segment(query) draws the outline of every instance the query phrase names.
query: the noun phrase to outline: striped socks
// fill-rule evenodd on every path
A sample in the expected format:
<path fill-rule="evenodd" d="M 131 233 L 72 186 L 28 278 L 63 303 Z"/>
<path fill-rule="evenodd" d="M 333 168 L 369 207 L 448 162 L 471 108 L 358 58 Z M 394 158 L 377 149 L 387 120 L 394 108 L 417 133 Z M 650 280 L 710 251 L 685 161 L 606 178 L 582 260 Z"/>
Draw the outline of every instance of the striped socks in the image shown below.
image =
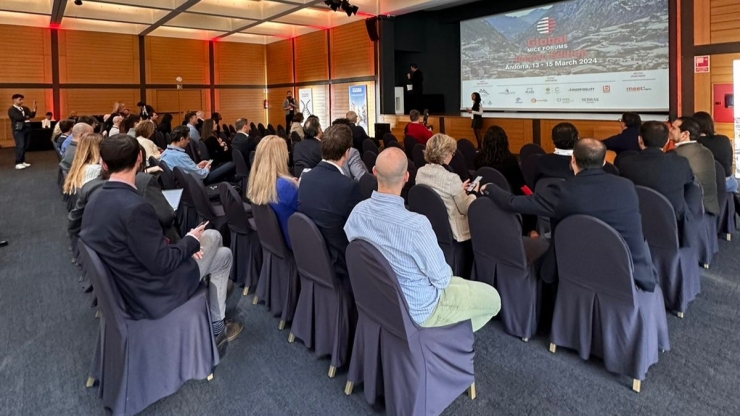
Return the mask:
<path fill-rule="evenodd" d="M 218 321 L 212 322 L 214 337 L 217 338 L 225 331 L 225 325 L 223 320 Z"/>

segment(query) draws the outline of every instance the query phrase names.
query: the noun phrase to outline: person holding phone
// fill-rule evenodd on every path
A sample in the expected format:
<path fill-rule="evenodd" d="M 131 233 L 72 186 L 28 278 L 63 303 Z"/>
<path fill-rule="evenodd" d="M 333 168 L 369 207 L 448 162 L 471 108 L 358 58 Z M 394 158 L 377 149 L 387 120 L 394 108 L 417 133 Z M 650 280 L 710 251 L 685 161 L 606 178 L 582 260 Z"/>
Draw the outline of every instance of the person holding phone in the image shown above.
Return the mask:
<path fill-rule="evenodd" d="M 14 94 L 12 97 L 13 104 L 8 111 L 8 115 L 11 122 L 11 126 L 15 143 L 15 169 L 20 170 L 32 166 L 25 162 L 25 154 L 30 142 L 30 132 L 31 134 L 30 121 L 36 116 L 37 106 L 36 101 L 33 101 L 33 111 L 23 105 L 25 96 L 21 94 Z"/>
<path fill-rule="evenodd" d="M 192 160 L 185 150 L 190 145 L 190 132 L 187 126 L 179 126 L 172 130 L 171 141 L 159 159 L 163 162 L 171 169 L 178 167 L 184 170 L 188 173 L 202 180 L 207 185 L 219 182 L 235 171 L 235 166 L 234 162 L 228 162 L 211 171 L 212 160 L 204 160 L 197 164 Z"/>

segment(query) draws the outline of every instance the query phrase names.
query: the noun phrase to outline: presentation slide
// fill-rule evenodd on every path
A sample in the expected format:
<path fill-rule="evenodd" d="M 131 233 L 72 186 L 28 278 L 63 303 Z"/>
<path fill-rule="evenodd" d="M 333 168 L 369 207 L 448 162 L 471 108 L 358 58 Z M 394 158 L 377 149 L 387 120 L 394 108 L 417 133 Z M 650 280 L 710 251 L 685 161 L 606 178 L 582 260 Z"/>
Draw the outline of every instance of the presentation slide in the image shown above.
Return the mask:
<path fill-rule="evenodd" d="M 669 45 L 667 0 L 573 0 L 536 8 L 523 10 L 461 22 L 461 108 L 472 107 L 470 96 L 474 92 L 480 93 L 484 110 L 600 112 L 615 111 L 669 111 Z"/>

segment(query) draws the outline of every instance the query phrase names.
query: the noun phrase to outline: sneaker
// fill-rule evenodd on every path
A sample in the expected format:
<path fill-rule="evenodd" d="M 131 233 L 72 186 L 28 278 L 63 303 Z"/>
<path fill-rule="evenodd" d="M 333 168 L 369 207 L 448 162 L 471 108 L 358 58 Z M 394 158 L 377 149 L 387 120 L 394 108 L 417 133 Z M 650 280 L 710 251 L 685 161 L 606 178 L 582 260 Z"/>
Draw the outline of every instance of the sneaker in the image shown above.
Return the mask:
<path fill-rule="evenodd" d="M 21 170 L 27 168 L 25 167 L 28 167 L 23 164 L 16 164 L 15 167 L 16 170 Z"/>
<path fill-rule="evenodd" d="M 243 324 L 239 322 L 235 321 L 227 320 L 226 323 L 224 333 L 226 337 L 227 342 L 230 342 L 236 339 L 243 329 Z"/>
<path fill-rule="evenodd" d="M 25 167 L 29 167 L 32 165 L 28 163 L 23 162 L 25 163 L 22 163 L 22 165 L 24 165 Z"/>

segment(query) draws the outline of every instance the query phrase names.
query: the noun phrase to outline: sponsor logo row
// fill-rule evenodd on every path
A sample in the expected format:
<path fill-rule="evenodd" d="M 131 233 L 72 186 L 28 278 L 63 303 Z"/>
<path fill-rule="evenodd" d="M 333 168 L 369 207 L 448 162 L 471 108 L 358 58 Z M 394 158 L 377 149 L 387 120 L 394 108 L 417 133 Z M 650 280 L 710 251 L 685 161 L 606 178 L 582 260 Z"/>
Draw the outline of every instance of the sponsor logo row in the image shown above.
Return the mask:
<path fill-rule="evenodd" d="M 526 88 L 523 93 L 527 95 L 537 94 L 550 94 L 573 93 L 589 93 L 597 91 L 595 87 L 577 87 L 563 88 L 555 86 L 556 87 L 547 87 L 543 89 L 531 87 Z M 623 89 L 629 93 L 651 91 L 652 88 L 645 86 L 630 86 Z M 511 95 L 522 94 L 519 91 L 507 88 L 497 94 L 501 95 Z M 483 98 L 493 95 L 485 88 L 479 88 L 478 92 Z M 611 93 L 612 89 L 611 85 L 603 85 L 601 91 L 603 94 Z"/>

